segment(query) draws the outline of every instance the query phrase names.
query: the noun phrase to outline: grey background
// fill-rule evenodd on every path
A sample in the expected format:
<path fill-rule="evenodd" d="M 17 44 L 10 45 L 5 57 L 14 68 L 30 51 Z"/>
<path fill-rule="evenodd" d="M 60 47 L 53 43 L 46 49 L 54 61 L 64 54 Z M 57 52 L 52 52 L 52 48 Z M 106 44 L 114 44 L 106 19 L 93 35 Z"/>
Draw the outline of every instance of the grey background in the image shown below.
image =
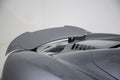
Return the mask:
<path fill-rule="evenodd" d="M 0 75 L 1 75 L 3 64 L 6 58 L 4 55 L 5 55 L 5 52 L 10 42 L 17 36 L 24 32 L 29 31 L 34 31 L 42 29 L 44 29 L 52 27 L 57 27 L 67 25 L 72 25 L 81 27 L 88 30 L 92 32 L 97 32 L 97 33 L 101 32 L 106 33 L 113 33 L 120 34 L 120 0 L 0 0 Z"/>

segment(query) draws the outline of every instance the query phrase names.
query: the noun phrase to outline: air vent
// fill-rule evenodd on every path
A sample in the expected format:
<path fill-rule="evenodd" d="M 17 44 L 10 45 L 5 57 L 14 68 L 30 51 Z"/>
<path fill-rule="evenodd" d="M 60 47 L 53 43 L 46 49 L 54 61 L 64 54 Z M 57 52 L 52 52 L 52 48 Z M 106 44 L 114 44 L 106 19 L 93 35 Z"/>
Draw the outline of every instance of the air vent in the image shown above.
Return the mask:
<path fill-rule="evenodd" d="M 96 48 L 91 46 L 80 44 L 73 44 L 73 47 L 72 45 L 71 50 L 87 50 L 94 49 Z"/>
<path fill-rule="evenodd" d="M 60 52 L 64 49 L 65 45 L 59 45 L 61 46 L 57 46 L 47 51 L 48 52 Z"/>

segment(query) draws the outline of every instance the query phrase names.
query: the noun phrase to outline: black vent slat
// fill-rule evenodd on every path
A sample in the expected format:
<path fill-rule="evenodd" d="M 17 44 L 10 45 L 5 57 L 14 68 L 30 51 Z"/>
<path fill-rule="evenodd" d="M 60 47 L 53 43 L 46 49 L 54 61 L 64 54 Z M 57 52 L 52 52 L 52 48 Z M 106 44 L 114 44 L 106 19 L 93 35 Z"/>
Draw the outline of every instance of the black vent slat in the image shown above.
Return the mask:
<path fill-rule="evenodd" d="M 80 44 L 76 44 L 75 49 L 78 49 L 79 45 Z"/>
<path fill-rule="evenodd" d="M 75 44 L 71 47 L 71 49 L 75 49 L 73 48 L 77 45 Z"/>
<path fill-rule="evenodd" d="M 82 50 L 83 46 L 84 45 L 80 45 L 79 50 Z"/>
<path fill-rule="evenodd" d="M 85 46 L 84 44 L 83 50 L 86 50 L 87 48 L 86 44 Z"/>

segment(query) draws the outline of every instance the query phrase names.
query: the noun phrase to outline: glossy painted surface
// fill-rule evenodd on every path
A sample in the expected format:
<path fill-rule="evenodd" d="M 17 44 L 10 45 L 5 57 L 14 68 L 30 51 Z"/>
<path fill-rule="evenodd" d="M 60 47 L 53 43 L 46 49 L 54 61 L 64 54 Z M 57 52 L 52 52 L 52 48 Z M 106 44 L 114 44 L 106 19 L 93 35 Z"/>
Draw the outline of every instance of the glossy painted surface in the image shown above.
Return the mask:
<path fill-rule="evenodd" d="M 120 52 L 120 35 L 109 34 L 91 33 L 90 33 L 86 35 L 86 30 L 80 28 L 79 31 L 77 27 L 62 28 L 64 27 L 60 28 L 56 28 L 48 30 L 47 31 L 48 33 L 44 32 L 44 30 L 42 31 L 33 32 L 35 36 L 26 36 L 26 33 L 21 35 L 13 41 L 7 51 L 8 57 L 5 63 L 2 78 L 2 80 L 120 80 Z M 67 38 L 71 38 L 75 39 L 71 42 L 69 42 L 69 39 L 65 40 L 63 40 L 62 44 L 61 42 L 56 40 Z M 75 47 L 77 47 L 74 51 L 72 48 L 74 44 L 77 44 Z M 79 48 L 82 46 L 77 46 L 79 44 L 80 45 L 84 45 L 84 49 Z M 61 44 L 63 49 L 58 51 L 57 51 L 59 47 L 60 48 Z M 52 49 L 52 50 L 42 50 L 46 48 L 46 47 Z M 96 47 L 93 49 L 89 49 L 88 46 Z M 51 33 L 57 36 L 50 37 Z M 55 54 L 52 55 L 48 54 L 51 52 Z M 36 47 L 38 49 L 30 49 Z M 59 30 L 61 31 L 57 33 L 56 31 L 60 31 Z M 34 43 L 34 41 L 39 41 L 37 42 Z M 56 51 L 54 50 L 53 49 L 53 48 L 57 50 Z M 38 46 L 38 45 L 42 45 L 43 46 Z M 31 39 L 30 41 L 29 43 L 29 39 Z M 37 36 L 42 35 L 39 37 Z M 63 33 L 60 32 L 63 31 Z M 27 34 L 31 35 L 28 33 L 27 33 Z M 82 36 L 84 35 L 85 37 Z M 48 42 L 53 42 L 51 43 Z M 48 53 L 47 55 L 45 54 Z"/>

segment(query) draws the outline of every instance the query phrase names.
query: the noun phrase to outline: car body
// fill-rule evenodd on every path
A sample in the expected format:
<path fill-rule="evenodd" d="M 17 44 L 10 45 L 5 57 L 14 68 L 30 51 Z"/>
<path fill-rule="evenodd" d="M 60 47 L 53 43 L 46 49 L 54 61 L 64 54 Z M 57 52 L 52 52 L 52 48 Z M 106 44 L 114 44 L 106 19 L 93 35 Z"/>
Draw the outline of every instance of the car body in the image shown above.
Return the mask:
<path fill-rule="evenodd" d="M 72 26 L 65 26 L 63 27 L 51 28 L 49 29 L 41 30 L 33 32 L 27 32 L 22 34 L 13 40 L 6 51 L 7 59 L 5 63 L 2 76 L 2 80 L 120 80 L 120 35 L 114 34 L 96 33 L 92 33 L 81 28 L 76 27 Z"/>

